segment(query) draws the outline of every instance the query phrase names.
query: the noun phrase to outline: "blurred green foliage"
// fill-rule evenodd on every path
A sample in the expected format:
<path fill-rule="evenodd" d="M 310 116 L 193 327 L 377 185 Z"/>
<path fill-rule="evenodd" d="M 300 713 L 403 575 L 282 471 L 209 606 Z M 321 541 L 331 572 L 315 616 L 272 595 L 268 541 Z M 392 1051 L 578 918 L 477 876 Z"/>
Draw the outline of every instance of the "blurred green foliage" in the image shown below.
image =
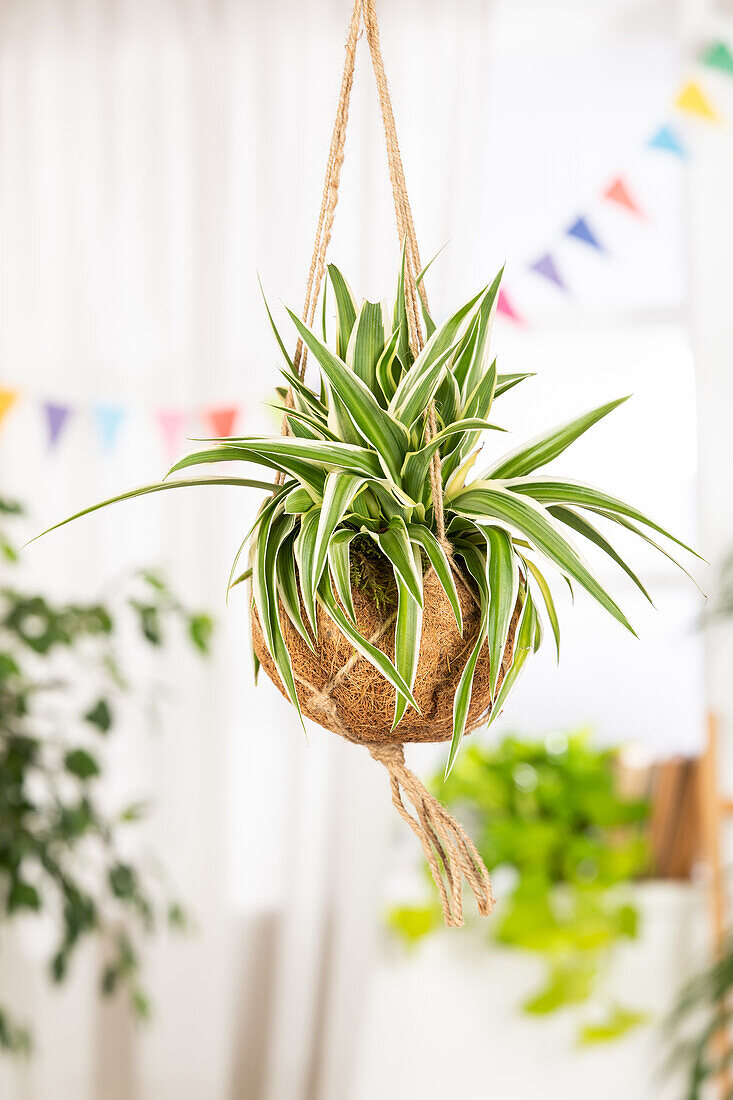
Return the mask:
<path fill-rule="evenodd" d="M 164 923 L 179 929 L 187 924 L 184 911 L 120 852 L 121 832 L 145 816 L 145 806 L 139 803 L 110 812 L 103 807 L 99 788 L 105 772 L 104 743 L 113 732 L 123 695 L 140 705 L 142 689 L 131 684 L 118 654 L 129 646 L 134 629 L 147 646 L 162 647 L 174 623 L 198 652 L 207 653 L 213 624 L 209 616 L 187 611 L 160 576 L 147 570 L 135 575 L 109 601 L 84 604 L 60 603 L 4 585 L 0 590 L 0 933 L 9 922 L 44 912 L 57 924 L 57 942 L 48 966 L 53 982 L 63 982 L 76 947 L 89 936 L 99 937 L 105 957 L 99 986 L 105 995 L 124 987 L 137 1014 L 145 1017 L 150 1007 L 140 982 L 139 941 Z M 31 1033 L 0 1003 L 0 1049 L 22 1054 L 31 1050 Z M 10 566 L 18 561 L 10 529 L 23 514 L 20 505 L 0 499 L 0 555 Z"/>
<path fill-rule="evenodd" d="M 539 955 L 547 965 L 543 986 L 522 1005 L 525 1012 L 539 1015 L 586 1002 L 595 994 L 612 950 L 618 943 L 636 937 L 639 918 L 627 885 L 647 869 L 648 853 L 642 827 L 650 812 L 647 802 L 627 799 L 619 789 L 614 752 L 593 747 L 588 732 L 570 734 L 554 733 L 541 742 L 509 736 L 496 746 L 473 744 L 461 756 L 446 781 L 437 776 L 430 789 L 468 825 L 489 871 L 504 869 L 512 883 L 489 922 L 490 933 L 500 944 Z M 391 909 L 389 923 L 402 939 L 412 944 L 442 927 L 440 909 L 432 903 L 423 906 L 405 905 Z M 611 1004 L 604 1019 L 580 1026 L 579 1041 L 589 1043 L 619 1036 L 643 1019 L 642 1014 Z"/>

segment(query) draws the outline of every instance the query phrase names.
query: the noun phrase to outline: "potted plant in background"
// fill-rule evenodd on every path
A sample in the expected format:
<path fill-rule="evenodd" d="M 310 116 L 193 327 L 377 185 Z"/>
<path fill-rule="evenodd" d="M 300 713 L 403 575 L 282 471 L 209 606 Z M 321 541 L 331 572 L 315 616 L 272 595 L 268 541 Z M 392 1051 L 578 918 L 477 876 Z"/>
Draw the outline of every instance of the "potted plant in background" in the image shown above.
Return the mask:
<path fill-rule="evenodd" d="M 187 611 L 158 573 L 142 571 L 132 576 L 113 599 L 80 604 L 62 604 L 6 584 L 0 592 L 0 931 L 40 913 L 55 922 L 57 942 L 48 967 L 54 983 L 65 981 L 73 955 L 84 940 L 98 939 L 106 956 L 100 977 L 100 991 L 107 996 L 124 988 L 137 1015 L 146 1016 L 149 1008 L 140 973 L 139 941 L 165 924 L 182 928 L 187 922 L 181 904 L 167 897 L 163 883 L 154 881 L 120 851 L 123 834 L 147 815 L 146 805 L 138 802 L 113 811 L 106 809 L 98 791 L 105 774 L 105 744 L 113 734 L 122 695 L 144 703 L 145 690 L 129 680 L 119 657 L 121 632 L 132 617 L 144 644 L 155 649 L 165 646 L 169 627 L 176 623 L 197 653 L 208 653 L 212 624 L 209 615 Z M 12 1052 L 29 1052 L 33 1036 L 0 1001 L 0 1048 Z M 11 565 L 16 559 L 13 539 L 0 528 L 0 556 Z M 18 504 L 0 498 L 0 516 L 6 524 L 23 514 Z"/>

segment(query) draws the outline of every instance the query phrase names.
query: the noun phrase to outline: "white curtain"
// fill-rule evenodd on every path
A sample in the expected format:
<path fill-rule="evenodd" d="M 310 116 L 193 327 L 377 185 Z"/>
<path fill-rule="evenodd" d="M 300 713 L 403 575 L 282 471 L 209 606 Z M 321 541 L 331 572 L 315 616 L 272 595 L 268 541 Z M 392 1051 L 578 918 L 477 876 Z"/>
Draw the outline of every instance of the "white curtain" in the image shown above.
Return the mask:
<path fill-rule="evenodd" d="M 246 402 L 243 431 L 271 430 L 275 422 L 259 407 L 277 382 L 276 351 L 258 294 L 257 271 L 281 318 L 279 299 L 300 310 L 340 74 L 349 5 L 341 0 L 259 2 L 255 0 L 0 0 L 0 383 L 21 393 L 0 434 L 0 485 L 30 505 L 35 529 L 92 500 L 158 477 L 170 459 L 155 423 L 155 410 Z M 214 659 L 203 665 L 178 646 L 164 662 L 138 671 L 165 686 L 162 723 L 153 730 L 137 716 L 117 737 L 108 798 L 151 794 L 157 808 L 138 856 L 159 855 L 197 927 L 187 939 L 168 937 L 146 950 L 146 973 L 154 1007 L 153 1023 L 136 1029 L 121 1006 L 98 1006 L 94 953 L 80 955 L 67 990 L 50 992 L 43 968 L 48 932 L 32 923 L 0 944 L 1 997 L 35 1028 L 38 1051 L 28 1066 L 0 1065 L 0 1093 L 9 1100 L 344 1100 L 365 978 L 384 902 L 381 869 L 391 819 L 386 778 L 366 756 L 311 726 L 307 745 L 289 710 L 268 683 L 252 688 L 243 599 L 224 609 L 223 592 L 229 563 L 257 507 L 254 492 L 215 489 L 127 504 L 37 543 L 25 556 L 21 580 L 62 595 L 91 596 L 131 565 L 163 563 L 189 604 L 214 608 L 219 621 Z M 449 236 L 447 208 L 466 209 L 480 196 L 481 174 L 455 179 L 436 158 L 431 132 L 443 132 L 451 155 L 475 143 L 471 111 L 483 107 L 479 59 L 486 5 L 474 0 L 455 5 L 396 0 L 382 5 L 385 44 L 408 175 L 433 181 L 414 195 L 416 225 L 432 227 L 422 246 L 427 255 Z M 358 293 L 378 297 L 396 272 L 398 254 L 378 112 L 366 47 L 362 44 L 332 257 L 343 264 Z M 90 411 L 94 402 L 124 405 L 126 414 L 114 452 L 101 456 Z M 72 410 L 55 450 L 47 447 L 41 400 L 68 404 Z M 431 84 L 431 59 L 453 75 L 438 96 Z M 442 283 L 459 272 L 457 254 L 443 266 Z M 201 434 L 202 425 L 189 418 L 188 434 Z"/>

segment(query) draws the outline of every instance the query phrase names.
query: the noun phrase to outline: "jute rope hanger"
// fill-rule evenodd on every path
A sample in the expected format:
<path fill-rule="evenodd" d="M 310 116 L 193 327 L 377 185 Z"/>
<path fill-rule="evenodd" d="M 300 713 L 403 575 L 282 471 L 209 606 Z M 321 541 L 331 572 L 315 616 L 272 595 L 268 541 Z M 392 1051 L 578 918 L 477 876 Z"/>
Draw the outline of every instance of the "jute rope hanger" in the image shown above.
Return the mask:
<path fill-rule="evenodd" d="M 382 116 L 398 236 L 405 249 L 405 290 L 410 349 L 415 359 L 425 345 L 420 319 L 420 302 L 427 312 L 428 303 L 424 280 L 417 282 L 422 265 L 409 201 L 391 101 L 384 66 L 374 0 L 355 0 L 347 34 L 345 63 L 329 153 L 302 318 L 311 329 L 324 274 L 338 196 L 358 42 L 362 18 L 372 60 Z M 490 914 L 495 903 L 489 875 L 474 844 L 464 830 L 405 763 L 402 743 L 368 744 L 371 756 L 388 770 L 394 806 L 419 839 L 440 896 L 446 926 L 454 927 L 463 925 L 462 879 L 466 879 L 475 897 L 480 915 Z M 354 740 L 338 719 L 331 694 L 338 678 L 342 680 L 361 657 L 357 652 L 322 690 L 298 677 L 299 684 L 310 693 L 311 705 L 329 715 L 331 726 L 347 740 Z M 440 454 L 436 449 L 429 469 L 437 536 L 452 564 L 452 549 L 446 535 Z M 293 360 L 295 376 L 304 379 L 308 351 L 299 337 Z M 427 407 L 425 427 L 428 440 L 438 434 L 434 402 Z M 288 416 L 283 417 L 282 435 L 289 434 Z M 285 405 L 293 408 L 293 392 L 289 388 Z M 472 591 L 454 565 L 455 572 L 473 597 Z M 381 634 L 392 625 L 390 620 L 379 629 Z"/>
<path fill-rule="evenodd" d="M 308 278 L 302 318 L 307 327 L 313 327 L 316 307 L 326 267 L 326 256 L 331 237 L 338 196 L 356 59 L 356 52 L 362 16 L 376 81 L 384 130 L 389 171 L 399 240 L 405 245 L 405 292 L 410 345 L 413 355 L 417 356 L 424 345 L 419 303 L 428 311 L 428 302 L 424 280 L 416 282 L 422 266 L 407 189 L 394 116 L 384 65 L 374 0 L 354 0 L 345 50 L 346 56 L 335 120 L 327 162 L 322 198 Z M 437 536 L 449 558 L 453 555 L 445 531 L 443 492 L 440 455 L 436 449 L 431 463 L 430 476 Z M 299 337 L 293 362 L 296 377 L 304 378 L 307 360 L 307 350 Z M 435 404 L 431 401 L 426 412 L 426 434 L 429 441 L 437 432 Z M 288 420 L 283 417 L 282 434 L 289 434 Z M 292 391 L 288 391 L 287 404 L 292 408 Z"/>

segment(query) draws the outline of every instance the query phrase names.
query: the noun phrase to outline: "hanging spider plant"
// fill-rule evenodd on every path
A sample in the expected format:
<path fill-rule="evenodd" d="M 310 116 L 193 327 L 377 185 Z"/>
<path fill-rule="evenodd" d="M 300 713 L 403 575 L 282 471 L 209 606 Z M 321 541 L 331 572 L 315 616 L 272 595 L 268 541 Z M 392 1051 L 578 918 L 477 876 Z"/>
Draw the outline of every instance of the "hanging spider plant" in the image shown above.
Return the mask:
<path fill-rule="evenodd" d="M 335 301 L 336 322 L 334 346 L 327 343 L 325 299 L 322 339 L 288 310 L 300 337 L 320 368 L 320 388 L 312 389 L 298 375 L 269 311 L 270 321 L 284 359 L 280 406 L 289 430 L 288 436 L 213 439 L 175 463 L 164 481 L 120 495 L 103 504 L 174 487 L 215 484 L 250 486 L 268 493 L 234 563 L 229 584 L 248 578 L 265 647 L 283 688 L 300 714 L 301 706 L 291 656 L 293 633 L 317 655 L 320 622 L 326 622 L 392 686 L 394 705 L 391 728 L 400 740 L 399 723 L 419 706 L 413 694 L 420 653 L 426 575 L 433 571 L 462 633 L 463 618 L 459 587 L 467 584 L 480 611 L 453 697 L 450 768 L 467 727 L 477 663 L 488 657 L 489 723 L 500 712 L 530 652 L 538 649 L 547 622 L 559 654 L 560 627 L 548 572 L 583 590 L 626 629 L 634 632 L 624 613 L 584 560 L 574 541 L 577 535 L 609 556 L 648 599 L 643 583 L 594 524 L 596 516 L 619 525 L 671 556 L 656 536 L 694 552 L 635 508 L 595 487 L 539 471 L 627 398 L 612 400 L 576 417 L 505 454 L 497 453 L 500 428 L 493 420 L 494 402 L 531 375 L 499 373 L 488 346 L 501 275 L 437 327 L 425 309 L 426 344 L 415 358 L 410 350 L 403 257 L 395 304 L 357 302 L 341 272 L 331 264 L 327 272 Z M 354 562 L 369 550 L 391 571 L 396 599 L 393 649 L 378 645 L 360 629 L 354 606 Z M 275 484 L 236 476 L 175 479 L 185 470 L 220 463 L 244 463 L 267 467 L 280 476 Z M 430 468 L 436 450 L 440 457 L 447 543 L 438 540 Z M 434 401 L 438 432 L 431 437 L 425 412 Z M 238 562 L 247 549 L 252 567 L 237 577 Z"/>

